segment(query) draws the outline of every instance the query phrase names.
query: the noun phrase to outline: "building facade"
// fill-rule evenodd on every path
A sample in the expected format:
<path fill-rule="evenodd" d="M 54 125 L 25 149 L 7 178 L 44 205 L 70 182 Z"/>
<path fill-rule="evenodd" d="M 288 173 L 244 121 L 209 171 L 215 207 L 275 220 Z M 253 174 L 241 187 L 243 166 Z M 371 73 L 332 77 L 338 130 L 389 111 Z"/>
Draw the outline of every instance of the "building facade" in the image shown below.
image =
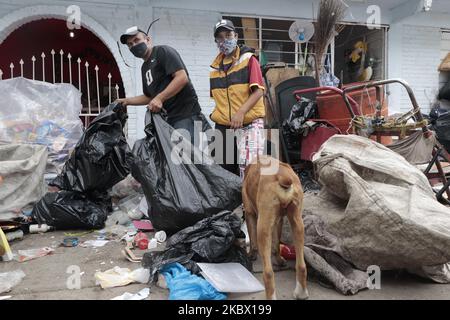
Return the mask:
<path fill-rule="evenodd" d="M 0 60 L 2 56 L 1 45 L 14 31 L 31 22 L 49 19 L 67 20 L 70 15 L 69 7 L 74 5 L 80 8 L 81 27 L 89 30 L 108 48 L 120 73 L 120 95 L 132 96 L 142 94 L 140 66 L 142 62 L 134 58 L 126 47 L 119 49 L 117 41 L 121 33 L 130 26 L 137 25 L 144 29 L 155 19 L 159 18 L 150 31 L 154 44 L 166 44 L 178 49 L 187 67 L 200 101 L 204 113 L 208 116 L 214 106 L 209 93 L 209 66 L 217 52 L 212 33 L 213 25 L 224 16 L 253 18 L 256 22 L 257 38 L 253 40 L 262 44 L 271 42 L 265 38 L 268 30 L 277 31 L 257 24 L 265 21 L 272 23 L 276 20 L 289 21 L 300 19 L 313 20 L 319 1 L 279 0 L 281 1 L 257 0 L 238 1 L 198 0 L 182 1 L 178 0 L 145 0 L 57 1 L 45 0 L 38 4 L 34 1 L 23 0 L 19 1 L 3 0 L 0 4 Z M 383 78 L 402 78 L 410 83 L 424 112 L 427 112 L 440 86 L 448 80 L 448 76 L 444 73 L 439 74 L 438 67 L 442 59 L 450 50 L 450 38 L 447 31 L 450 30 L 450 2 L 443 0 L 434 0 L 430 11 L 423 11 L 424 0 L 361 0 L 355 1 L 346 0 L 345 3 L 349 6 L 345 20 L 349 25 L 363 25 L 374 22 L 374 16 L 385 31 L 382 42 L 376 45 L 382 46 L 383 56 L 379 63 L 383 65 Z M 128 134 L 131 143 L 143 135 L 145 107 L 130 107 L 129 112 Z M 400 112 L 409 109 L 410 105 L 405 91 L 395 86 L 391 86 L 388 91 L 390 113 Z M 3 79 L 9 78 L 9 61 L 0 61 L 0 67 L 3 73 Z M 23 56 L 16 59 L 16 71 L 20 59 L 30 59 L 32 55 L 41 54 L 23 51 Z M 283 57 L 282 50 L 272 45 L 272 57 Z M 276 40 L 281 43 L 289 40 Z M 380 13 L 378 21 L 377 7 Z M 31 34 L 29 41 L 34 41 Z"/>

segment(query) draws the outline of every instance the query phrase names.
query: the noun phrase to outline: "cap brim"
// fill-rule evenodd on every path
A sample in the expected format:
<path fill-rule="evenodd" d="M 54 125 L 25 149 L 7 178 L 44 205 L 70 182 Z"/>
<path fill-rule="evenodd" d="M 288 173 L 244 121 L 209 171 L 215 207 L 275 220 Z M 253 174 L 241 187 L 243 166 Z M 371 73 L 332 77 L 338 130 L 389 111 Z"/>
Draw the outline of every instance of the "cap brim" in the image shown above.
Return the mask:
<path fill-rule="evenodd" d="M 232 27 L 228 26 L 224 25 L 226 26 L 220 26 L 219 29 L 218 27 L 214 33 L 214 37 L 216 37 L 217 33 L 223 31 L 223 29 L 225 29 L 230 31 L 234 31 L 236 30 Z"/>
<path fill-rule="evenodd" d="M 123 44 L 127 44 L 127 40 L 129 37 L 134 36 L 141 32 L 145 34 L 146 36 L 147 34 L 145 32 L 139 29 L 140 30 L 138 30 L 134 32 L 121 35 L 120 40 L 121 43 Z"/>

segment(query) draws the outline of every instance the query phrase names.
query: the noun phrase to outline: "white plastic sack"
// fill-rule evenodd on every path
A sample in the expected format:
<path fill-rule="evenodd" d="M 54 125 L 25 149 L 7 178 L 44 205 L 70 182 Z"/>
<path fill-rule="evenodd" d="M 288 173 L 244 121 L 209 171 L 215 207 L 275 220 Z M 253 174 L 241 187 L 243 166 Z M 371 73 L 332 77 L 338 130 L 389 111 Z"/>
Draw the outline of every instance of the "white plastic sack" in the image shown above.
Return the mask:
<path fill-rule="evenodd" d="M 414 268 L 424 266 L 432 266 L 450 262 L 450 209 L 438 202 L 425 175 L 399 155 L 380 144 L 366 138 L 352 135 L 335 135 L 324 144 L 313 159 L 322 189 L 322 195 L 334 197 L 335 209 L 322 210 L 315 212 L 327 223 L 327 229 L 339 239 L 343 257 L 362 270 L 366 270 L 369 265 L 376 265 L 384 269 Z"/>
<path fill-rule="evenodd" d="M 104 272 L 96 272 L 95 274 L 96 282 L 101 285 L 103 289 L 115 287 L 120 286 L 124 286 L 136 282 L 143 283 L 148 283 L 150 275 L 149 270 L 141 268 L 137 269 L 133 271 L 127 268 L 121 268 L 117 266 L 112 269 L 110 269 Z"/>
<path fill-rule="evenodd" d="M 17 213 L 25 206 L 33 204 L 41 199 L 44 195 L 46 191 L 44 176 L 48 152 L 46 146 L 32 145 L 22 145 L 12 144 L 10 145 L 0 145 L 0 175 L 3 179 L 0 183 L 0 220 L 5 220 L 17 217 Z"/>
<path fill-rule="evenodd" d="M 264 286 L 244 267 L 238 263 L 222 263 L 218 264 L 208 263 L 196 263 L 200 268 L 205 279 L 219 292 L 234 293 L 246 293 L 264 291 Z"/>
<path fill-rule="evenodd" d="M 69 84 L 54 84 L 22 78 L 14 78 L 0 81 L 0 94 L 2 101 L 0 108 L 0 143 L 27 143 L 47 145 L 49 153 L 48 161 L 49 165 L 48 169 L 53 172 L 67 160 L 70 152 L 81 137 L 83 130 L 83 126 L 79 116 L 81 109 L 81 93 L 73 86 Z"/>

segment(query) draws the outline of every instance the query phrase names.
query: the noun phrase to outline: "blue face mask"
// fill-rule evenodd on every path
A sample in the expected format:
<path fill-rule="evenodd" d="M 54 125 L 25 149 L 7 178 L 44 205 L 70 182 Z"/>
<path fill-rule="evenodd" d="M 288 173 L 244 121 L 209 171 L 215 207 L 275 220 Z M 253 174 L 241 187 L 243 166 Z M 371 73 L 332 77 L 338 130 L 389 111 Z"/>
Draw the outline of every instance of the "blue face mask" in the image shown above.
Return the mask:
<path fill-rule="evenodd" d="M 227 39 L 222 42 L 218 44 L 218 47 L 221 53 L 222 53 L 226 56 L 230 55 L 236 48 L 237 46 L 237 39 L 235 38 L 231 38 L 233 39 Z"/>

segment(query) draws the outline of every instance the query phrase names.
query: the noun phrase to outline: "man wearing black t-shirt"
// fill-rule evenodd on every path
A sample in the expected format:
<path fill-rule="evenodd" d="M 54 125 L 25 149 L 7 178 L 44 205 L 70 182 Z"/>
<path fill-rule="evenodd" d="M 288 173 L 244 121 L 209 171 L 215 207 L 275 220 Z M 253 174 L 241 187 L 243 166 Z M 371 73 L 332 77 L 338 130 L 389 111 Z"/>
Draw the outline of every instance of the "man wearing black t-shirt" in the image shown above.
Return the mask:
<path fill-rule="evenodd" d="M 131 27 L 120 38 L 122 44 L 126 44 L 130 50 L 135 56 L 144 60 L 141 70 L 142 74 L 143 88 L 143 95 L 129 98 L 119 99 L 116 102 L 121 102 L 124 106 L 131 105 L 146 105 L 150 111 L 155 113 L 160 112 L 163 107 L 168 115 L 167 122 L 176 129 L 186 129 L 190 134 L 191 142 L 194 143 L 194 121 L 201 121 L 204 125 L 206 121 L 201 111 L 197 96 L 188 74 L 186 67 L 177 51 L 171 47 L 165 45 L 157 46 L 152 46 L 151 38 L 143 31 L 135 27 Z"/>

